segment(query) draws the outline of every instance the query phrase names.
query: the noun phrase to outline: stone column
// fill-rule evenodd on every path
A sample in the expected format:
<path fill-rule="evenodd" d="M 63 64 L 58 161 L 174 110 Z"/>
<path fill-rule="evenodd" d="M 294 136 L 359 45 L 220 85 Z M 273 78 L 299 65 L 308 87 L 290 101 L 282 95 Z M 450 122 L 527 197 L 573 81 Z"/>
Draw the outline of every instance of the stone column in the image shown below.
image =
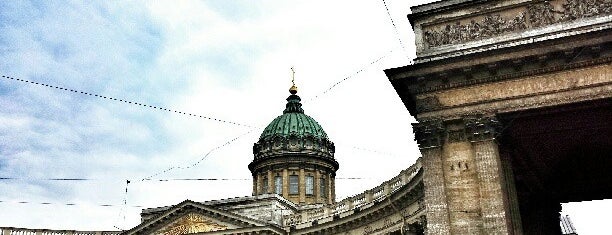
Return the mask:
<path fill-rule="evenodd" d="M 282 190 L 282 195 L 285 199 L 289 200 L 289 192 L 288 194 L 289 188 L 289 176 L 288 171 L 285 167 L 282 172 L 282 183 L 283 181 Z"/>
<path fill-rule="evenodd" d="M 499 126 L 497 120 L 493 117 L 478 117 L 474 118 L 466 118 L 465 122 L 468 138 L 471 142 L 474 150 L 476 169 L 479 181 L 480 197 L 480 207 L 482 215 L 483 230 L 485 234 L 509 234 L 509 215 L 507 209 L 507 202 L 504 201 L 504 190 L 503 192 L 504 176 L 498 146 L 495 140 L 498 133 L 497 130 Z"/>
<path fill-rule="evenodd" d="M 442 162 L 442 152 L 441 148 L 444 131 L 441 121 L 430 121 L 413 124 L 413 128 L 422 156 L 423 177 L 424 187 L 424 197 L 426 208 L 426 216 L 427 224 L 425 229 L 427 234 L 450 234 L 449 219 L 444 180 L 444 176 Z"/>
<path fill-rule="evenodd" d="M 269 169 L 267 172 L 268 187 L 267 192 L 263 192 L 267 194 L 274 193 L 274 178 L 273 174 L 272 169 Z"/>
<path fill-rule="evenodd" d="M 335 178 L 331 173 L 327 173 L 328 177 L 327 184 L 328 184 L 327 191 L 329 195 L 328 196 L 327 202 L 328 204 L 332 204 L 335 203 L 335 184 L 334 180 Z"/>
<path fill-rule="evenodd" d="M 305 190 L 306 190 L 305 185 L 305 170 L 302 168 L 299 169 L 298 182 L 298 187 L 299 199 L 299 203 L 306 203 L 306 199 Z"/>
<path fill-rule="evenodd" d="M 315 168 L 314 175 L 315 179 L 313 180 L 315 181 L 314 184 L 315 201 L 316 203 L 320 203 L 322 202 L 320 188 L 320 171 L 316 169 Z"/>
<path fill-rule="evenodd" d="M 258 181 L 258 176 L 259 175 L 255 174 L 253 176 L 253 189 L 252 194 L 253 196 L 258 195 L 258 189 L 257 185 Z"/>
<path fill-rule="evenodd" d="M 464 122 L 462 119 L 447 121 L 445 124 L 446 133 L 442 150 L 442 167 L 444 174 L 445 191 L 447 198 L 450 227 L 451 234 L 482 234 L 482 220 L 480 206 L 480 201 L 479 182 L 475 165 L 475 156 L 472 145 L 467 138 Z"/>

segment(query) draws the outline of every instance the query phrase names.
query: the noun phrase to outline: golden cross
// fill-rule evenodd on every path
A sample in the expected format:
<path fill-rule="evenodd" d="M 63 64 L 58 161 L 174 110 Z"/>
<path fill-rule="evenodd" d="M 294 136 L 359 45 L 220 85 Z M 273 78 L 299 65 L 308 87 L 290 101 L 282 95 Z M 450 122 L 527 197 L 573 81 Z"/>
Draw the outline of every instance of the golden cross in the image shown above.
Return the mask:
<path fill-rule="evenodd" d="M 291 67 L 292 77 L 292 85 L 295 86 L 294 77 L 295 79 L 295 72 L 294 67 Z"/>

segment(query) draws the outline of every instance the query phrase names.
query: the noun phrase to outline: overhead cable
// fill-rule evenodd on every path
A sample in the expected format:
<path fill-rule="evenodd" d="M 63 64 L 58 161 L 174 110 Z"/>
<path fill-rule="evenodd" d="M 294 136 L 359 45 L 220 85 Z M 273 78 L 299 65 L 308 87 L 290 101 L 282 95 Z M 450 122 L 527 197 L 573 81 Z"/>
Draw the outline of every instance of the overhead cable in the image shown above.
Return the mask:
<path fill-rule="evenodd" d="M 390 50 L 382 56 L 372 61 L 368 64 L 364 66 L 360 69 L 344 78 L 343 79 L 338 81 L 319 94 L 307 100 L 307 101 L 311 101 L 316 99 L 326 94 L 340 84 L 345 81 L 364 71 L 370 66 L 378 62 L 388 56 L 394 50 Z"/>
<path fill-rule="evenodd" d="M 408 60 L 410 60 L 409 56 L 408 58 L 408 53 L 405 47 L 398 30 L 396 25 L 394 21 L 392 15 L 391 17 L 390 11 L 387 4 L 385 0 L 382 0 L 382 1 L 384 5 L 388 16 L 392 24 L 397 38 Z"/>
<path fill-rule="evenodd" d="M 149 108 L 156 110 L 160 110 L 189 116 L 193 117 L 206 119 L 218 122 L 234 125 L 246 127 L 253 128 L 253 126 L 236 122 L 210 117 L 209 116 L 196 114 L 158 106 L 150 105 L 138 102 L 131 101 L 123 99 L 114 98 L 114 97 L 100 95 L 88 92 L 81 91 L 58 86 L 51 85 L 43 83 L 31 81 L 23 79 L 15 78 L 3 75 L 0 77 L 10 80 L 16 81 L 38 85 L 46 87 L 53 88 L 64 91 L 72 92 L 78 94 L 92 96 L 104 99 L 111 100 L 133 105 Z"/>
<path fill-rule="evenodd" d="M 14 201 L 0 200 L 0 203 L 10 203 L 23 204 L 44 205 L 50 205 L 71 206 L 89 206 L 110 207 L 122 207 L 125 205 L 107 204 L 90 204 L 70 203 L 66 203 L 46 202 L 39 202 L 19 201 Z M 139 208 L 143 208 L 145 206 L 132 205 L 127 207 Z"/>
<path fill-rule="evenodd" d="M 196 166 L 206 159 L 211 153 L 232 143 L 244 136 L 245 136 L 258 129 L 250 129 L 249 131 L 242 134 L 234 138 L 227 141 L 220 145 L 215 147 L 210 150 L 201 158 L 197 161 L 190 165 L 184 166 L 173 166 L 167 169 L 154 174 L 144 178 L 140 179 L 140 181 L 150 180 L 154 177 L 168 172 L 177 169 L 188 169 Z"/>

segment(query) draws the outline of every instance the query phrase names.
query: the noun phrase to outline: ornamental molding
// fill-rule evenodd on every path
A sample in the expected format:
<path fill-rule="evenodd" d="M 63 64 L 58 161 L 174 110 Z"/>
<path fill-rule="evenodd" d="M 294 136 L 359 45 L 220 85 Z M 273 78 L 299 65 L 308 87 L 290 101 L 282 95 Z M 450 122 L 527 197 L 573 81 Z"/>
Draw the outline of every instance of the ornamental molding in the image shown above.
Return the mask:
<path fill-rule="evenodd" d="M 425 43 L 429 48 L 447 45 L 463 43 L 490 38 L 497 37 L 503 34 L 519 32 L 551 25 L 558 23 L 573 21 L 580 19 L 605 15 L 612 13 L 612 1 L 608 0 L 555 0 L 551 1 L 535 1 L 529 4 L 517 7 L 511 9 L 463 19 L 457 20 L 451 23 L 437 25 L 426 28 L 423 33 L 423 38 Z"/>

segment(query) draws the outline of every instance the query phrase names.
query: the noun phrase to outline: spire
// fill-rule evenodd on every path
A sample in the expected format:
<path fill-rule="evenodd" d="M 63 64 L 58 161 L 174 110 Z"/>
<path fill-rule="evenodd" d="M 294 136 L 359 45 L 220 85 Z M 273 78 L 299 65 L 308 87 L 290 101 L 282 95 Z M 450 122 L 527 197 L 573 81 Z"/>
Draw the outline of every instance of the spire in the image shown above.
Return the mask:
<path fill-rule="evenodd" d="M 290 93 L 294 95 L 297 93 L 297 87 L 295 85 L 295 71 L 293 67 L 291 67 L 292 77 L 292 85 L 289 90 Z"/>
<path fill-rule="evenodd" d="M 295 71 L 293 67 L 291 67 L 292 77 L 292 85 L 289 91 L 291 95 L 286 99 L 288 103 L 286 105 L 286 109 L 282 112 L 285 113 L 304 113 L 303 109 L 301 108 L 302 104 L 300 103 L 301 99 L 298 95 L 296 95 L 297 91 L 297 87 L 295 85 Z"/>

